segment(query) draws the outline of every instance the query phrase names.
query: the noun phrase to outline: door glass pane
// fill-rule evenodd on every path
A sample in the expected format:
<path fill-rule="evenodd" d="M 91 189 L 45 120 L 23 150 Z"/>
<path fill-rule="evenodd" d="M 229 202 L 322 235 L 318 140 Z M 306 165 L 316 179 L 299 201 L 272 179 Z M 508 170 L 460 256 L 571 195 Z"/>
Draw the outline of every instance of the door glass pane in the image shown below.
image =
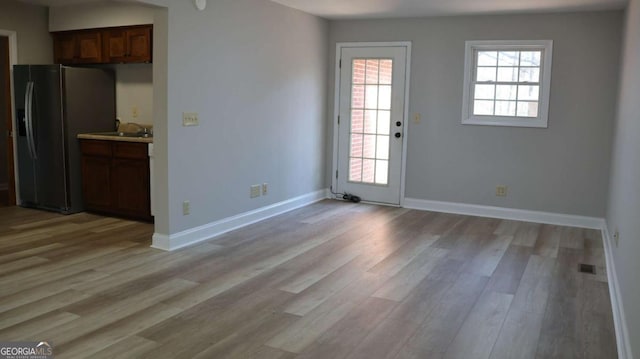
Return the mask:
<path fill-rule="evenodd" d="M 376 158 L 379 159 L 389 159 L 389 136 L 383 135 L 379 135 L 377 136 L 376 147 Z"/>
<path fill-rule="evenodd" d="M 379 86 L 379 98 L 378 109 L 390 110 L 391 108 L 391 87 L 390 85 L 387 85 L 383 86 Z"/>
<path fill-rule="evenodd" d="M 362 183 L 363 182 L 368 183 L 374 183 L 375 169 L 375 160 L 371 159 L 363 159 Z"/>
<path fill-rule="evenodd" d="M 364 141 L 363 152 L 362 156 L 366 158 L 375 158 L 375 154 L 376 136 L 374 135 L 364 135 Z"/>
<path fill-rule="evenodd" d="M 379 86 L 377 85 L 367 85 L 366 87 L 365 102 L 365 108 L 370 109 L 377 109 L 378 97 L 378 90 Z"/>
<path fill-rule="evenodd" d="M 364 106 L 364 93 L 365 93 L 363 85 L 353 85 L 352 88 L 352 108 L 356 109 L 357 108 L 363 108 Z"/>
<path fill-rule="evenodd" d="M 389 59 L 354 59 L 352 63 L 351 110 L 349 164 L 349 181 L 384 185 L 388 185 L 388 178 L 391 136 L 391 113 L 393 61 Z"/>
<path fill-rule="evenodd" d="M 386 60 L 381 60 L 380 63 L 379 83 L 382 84 L 392 84 L 392 60 L 388 59 Z"/>
<path fill-rule="evenodd" d="M 352 82 L 354 85 L 359 84 L 364 84 L 365 82 L 365 66 L 366 60 L 360 59 L 358 60 L 354 60 L 353 65 L 353 69 Z"/>
<path fill-rule="evenodd" d="M 383 160 L 378 160 L 377 159 L 376 164 L 375 183 L 387 183 L 388 181 L 388 163 L 390 162 Z"/>
<path fill-rule="evenodd" d="M 376 125 L 377 119 L 376 117 L 377 111 L 373 110 L 365 110 L 364 132 L 365 133 L 371 134 L 375 134 L 376 132 Z"/>
<path fill-rule="evenodd" d="M 370 59 L 366 60 L 366 83 L 369 84 L 378 84 L 379 68 L 379 60 L 375 59 Z"/>
<path fill-rule="evenodd" d="M 354 109 L 352 110 L 351 121 L 351 132 L 354 133 L 361 133 L 363 132 L 364 120 L 364 110 L 360 109 Z"/>
<path fill-rule="evenodd" d="M 391 127 L 390 118 L 390 111 L 385 110 L 381 110 L 377 112 L 378 118 L 377 134 L 389 135 L 390 133 L 390 125 Z"/>
<path fill-rule="evenodd" d="M 350 156 L 353 157 L 362 157 L 363 151 L 363 135 L 361 134 L 352 134 L 351 137 Z"/>
<path fill-rule="evenodd" d="M 351 156 L 350 161 L 349 181 L 357 182 L 361 182 L 362 180 L 362 158 L 356 158 L 352 157 Z"/>

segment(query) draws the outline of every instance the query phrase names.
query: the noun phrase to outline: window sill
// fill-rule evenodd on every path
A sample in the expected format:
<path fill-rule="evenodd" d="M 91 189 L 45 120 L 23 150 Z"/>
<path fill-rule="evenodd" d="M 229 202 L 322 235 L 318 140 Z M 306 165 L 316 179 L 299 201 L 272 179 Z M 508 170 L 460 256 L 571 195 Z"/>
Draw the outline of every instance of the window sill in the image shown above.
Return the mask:
<path fill-rule="evenodd" d="M 548 126 L 546 119 L 534 118 L 505 117 L 487 116 L 477 117 L 479 116 L 475 116 L 462 120 L 462 125 L 474 125 L 491 126 L 514 127 L 541 128 L 547 128 Z"/>

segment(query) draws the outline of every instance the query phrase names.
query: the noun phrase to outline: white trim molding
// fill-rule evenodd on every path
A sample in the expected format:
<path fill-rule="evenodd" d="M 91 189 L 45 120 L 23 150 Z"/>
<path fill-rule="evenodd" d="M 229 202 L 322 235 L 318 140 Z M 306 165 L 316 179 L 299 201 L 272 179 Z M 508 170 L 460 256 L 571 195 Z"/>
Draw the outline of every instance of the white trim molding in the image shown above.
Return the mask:
<path fill-rule="evenodd" d="M 0 36 L 8 37 L 9 41 L 9 55 L 10 77 L 11 105 L 13 128 L 14 134 L 17 130 L 17 123 L 15 117 L 15 99 L 13 77 L 13 66 L 18 64 L 17 32 L 16 31 L 0 29 Z M 15 181 L 14 186 L 15 189 L 16 203 L 20 203 L 19 180 L 18 165 L 17 167 L 18 159 L 17 143 L 15 139 L 16 135 L 12 136 L 13 140 L 14 168 L 14 177 Z"/>
<path fill-rule="evenodd" d="M 450 202 L 428 200 L 409 198 L 405 198 L 404 208 L 457 214 L 522 221 L 585 228 L 596 229 L 601 229 L 605 220 L 601 218 L 564 214 L 499 207 Z"/>
<path fill-rule="evenodd" d="M 170 235 L 154 233 L 151 247 L 153 248 L 170 251 L 184 247 L 213 238 L 228 232 L 290 211 L 299 208 L 303 207 L 327 198 L 328 189 L 323 189 L 284 201 L 229 217 L 197 227 L 189 229 Z"/>
<path fill-rule="evenodd" d="M 631 359 L 632 355 L 629 338 L 629 334 L 625 318 L 626 318 L 620 292 L 617 274 L 614 263 L 612 251 L 612 239 L 606 221 L 601 228 L 604 245 L 606 266 L 610 297 L 612 308 L 617 345 L 618 355 L 619 359 Z"/>
<path fill-rule="evenodd" d="M 525 127 L 547 128 L 551 80 L 551 72 L 553 44 L 552 40 L 487 40 L 482 41 L 465 41 L 465 59 L 462 113 L 462 125 L 479 125 Z M 476 84 L 483 85 L 508 85 L 512 86 L 535 85 L 540 87 L 537 101 L 538 105 L 538 112 L 536 117 L 527 117 L 519 116 L 515 113 L 511 116 L 487 115 L 475 115 L 473 109 L 474 96 Z M 509 81 L 501 82 L 496 79 L 489 81 L 476 81 L 477 55 L 478 51 L 530 51 L 535 50 L 542 52 L 539 69 L 539 81 L 535 82 L 520 81 L 516 82 Z M 491 99 L 487 99 L 495 102 L 497 94 L 494 86 L 494 93 Z M 496 58 L 496 65 L 487 68 L 498 69 L 499 64 Z M 520 69 L 520 62 L 515 68 Z M 521 100 L 513 98 L 513 102 Z"/>

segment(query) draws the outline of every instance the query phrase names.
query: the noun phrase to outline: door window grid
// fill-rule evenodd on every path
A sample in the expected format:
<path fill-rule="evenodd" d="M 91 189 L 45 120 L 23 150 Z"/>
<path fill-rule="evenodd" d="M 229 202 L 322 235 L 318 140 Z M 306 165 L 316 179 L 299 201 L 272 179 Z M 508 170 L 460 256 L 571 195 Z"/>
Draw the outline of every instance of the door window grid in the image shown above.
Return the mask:
<path fill-rule="evenodd" d="M 349 181 L 382 185 L 387 185 L 388 181 L 391 120 L 391 93 L 393 64 L 391 59 L 354 59 L 352 63 L 351 117 L 349 166 Z"/>

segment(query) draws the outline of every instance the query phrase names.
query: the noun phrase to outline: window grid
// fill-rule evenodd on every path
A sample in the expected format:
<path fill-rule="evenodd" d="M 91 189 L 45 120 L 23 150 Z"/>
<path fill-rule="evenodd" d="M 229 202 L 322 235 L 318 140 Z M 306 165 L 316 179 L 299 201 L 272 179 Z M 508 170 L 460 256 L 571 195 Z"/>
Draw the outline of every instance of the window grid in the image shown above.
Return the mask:
<path fill-rule="evenodd" d="M 355 182 L 382 185 L 388 185 L 388 171 L 390 132 L 390 106 L 392 79 L 392 59 L 361 59 L 353 59 L 352 66 L 352 90 L 349 164 L 349 182 Z M 370 100 L 371 93 L 375 91 L 375 101 Z M 385 104 L 381 106 L 381 100 L 385 100 Z M 384 91 L 384 98 L 380 97 Z"/>
<path fill-rule="evenodd" d="M 534 118 L 538 116 L 540 98 L 542 89 L 541 83 L 541 79 L 543 72 L 544 49 L 518 49 L 511 48 L 507 49 L 490 49 L 474 50 L 474 63 L 472 75 L 473 77 L 471 90 L 472 114 L 480 116 L 517 117 L 525 117 Z M 494 89 L 494 93 L 492 98 L 480 98 L 476 97 L 476 85 L 492 85 Z M 498 86 L 511 86 L 515 87 L 515 94 L 513 98 L 503 99 L 499 99 L 497 93 Z M 537 92 L 534 100 L 528 99 L 520 99 L 520 89 L 525 86 L 537 86 Z M 509 68 L 516 71 L 516 81 L 499 81 L 499 69 Z M 504 102 L 513 103 L 515 111 L 511 114 L 501 114 L 497 113 L 497 102 Z M 495 65 L 480 65 L 479 53 L 496 53 Z M 476 101 L 492 101 L 492 113 L 476 113 Z M 500 65 L 500 54 L 516 53 L 518 57 L 517 64 Z M 535 104 L 535 114 L 524 115 L 520 115 L 518 110 L 520 103 Z M 522 69 L 537 70 L 537 81 L 521 81 L 522 73 Z M 480 69 L 495 69 L 494 74 L 495 80 L 478 80 Z M 523 64 L 523 53 L 537 53 L 538 65 Z"/>

